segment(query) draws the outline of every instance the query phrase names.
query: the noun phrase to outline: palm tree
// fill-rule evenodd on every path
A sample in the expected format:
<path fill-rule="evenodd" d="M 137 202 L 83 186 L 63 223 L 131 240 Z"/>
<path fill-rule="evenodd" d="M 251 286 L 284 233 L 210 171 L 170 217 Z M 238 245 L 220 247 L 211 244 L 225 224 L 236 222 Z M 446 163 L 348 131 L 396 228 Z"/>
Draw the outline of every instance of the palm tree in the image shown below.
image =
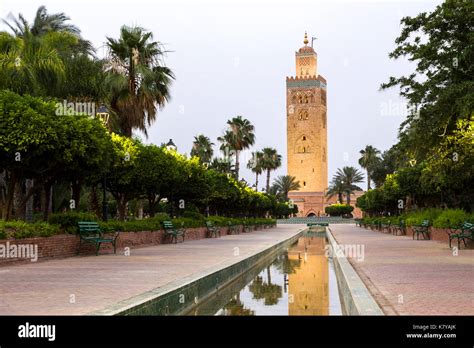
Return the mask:
<path fill-rule="evenodd" d="M 229 127 L 222 137 L 219 137 L 218 140 L 222 143 L 221 148 L 222 151 L 227 152 L 231 151 L 231 155 L 235 155 L 235 177 L 237 181 L 239 177 L 240 162 L 239 164 L 239 156 L 241 151 L 246 149 L 253 145 L 255 141 L 254 127 L 249 120 L 242 118 L 242 116 L 238 116 L 227 121 L 228 127 Z"/>
<path fill-rule="evenodd" d="M 265 148 L 261 150 L 263 154 L 262 159 L 262 166 L 264 170 L 267 170 L 267 174 L 266 191 L 269 192 L 270 190 L 270 171 L 275 170 L 281 166 L 281 155 L 278 154 L 276 149 L 272 148 Z"/>
<path fill-rule="evenodd" d="M 23 38 L 31 35 L 38 38 L 53 32 L 56 33 L 66 34 L 63 43 L 68 41 L 72 36 L 78 40 L 76 47 L 78 52 L 86 53 L 92 55 L 96 52 L 95 51 L 90 41 L 82 39 L 80 29 L 76 26 L 67 22 L 71 19 L 64 13 L 48 14 L 47 10 L 45 6 L 40 6 L 37 10 L 32 24 L 28 23 L 24 16 L 20 13 L 17 18 L 10 14 L 7 18 L 2 20 L 3 23 L 7 25 L 17 38 L 18 37 Z"/>
<path fill-rule="evenodd" d="M 258 192 L 258 176 L 261 175 L 263 170 L 262 165 L 262 159 L 263 155 L 261 151 L 256 151 L 252 153 L 252 158 L 248 161 L 247 166 L 247 168 L 254 172 L 256 176 L 255 187 Z"/>
<path fill-rule="evenodd" d="M 48 14 L 45 6 L 40 6 L 37 11 L 35 18 L 31 25 L 20 13 L 17 18 L 11 15 L 1 21 L 9 27 L 13 34 L 5 32 L 0 32 L 0 88 L 8 88 L 20 94 L 27 93 L 35 95 L 52 96 L 58 96 L 57 90 L 61 90 L 61 82 L 66 80 L 66 69 L 71 70 L 71 57 L 79 57 L 83 55 L 94 55 L 94 50 L 90 42 L 83 39 L 80 35 L 80 30 L 75 26 L 69 23 L 69 18 L 64 13 Z"/>
<path fill-rule="evenodd" d="M 224 158 L 214 158 L 208 167 L 220 173 L 227 174 L 232 174 L 234 170 L 233 165 L 228 159 Z"/>
<path fill-rule="evenodd" d="M 334 176 L 331 182 L 325 197 L 331 198 L 336 195 L 338 196 L 338 200 L 340 204 L 343 204 L 343 195 L 345 192 L 345 187 L 343 183 L 339 177 Z"/>
<path fill-rule="evenodd" d="M 380 159 L 378 156 L 380 155 L 380 151 L 372 146 L 368 144 L 365 148 L 360 151 L 361 156 L 358 162 L 362 168 L 366 169 L 367 175 L 367 190 L 371 190 L 370 183 L 371 179 L 371 175 L 376 165 Z"/>
<path fill-rule="evenodd" d="M 350 199 L 350 195 L 356 190 L 363 190 L 358 186 L 354 184 L 359 183 L 364 180 L 363 174 L 359 170 L 354 167 L 345 166 L 341 169 L 339 168 L 336 173 L 336 177 L 341 181 L 344 187 L 344 192 L 345 190 L 347 200 L 347 204 L 350 205 L 351 200 Z"/>
<path fill-rule="evenodd" d="M 194 137 L 193 146 L 189 155 L 199 157 L 201 163 L 210 163 L 212 159 L 213 153 L 213 148 L 211 147 L 215 144 L 211 142 L 210 138 L 202 135 L 203 134 Z"/>
<path fill-rule="evenodd" d="M 289 191 L 295 191 L 299 190 L 301 186 L 300 185 L 299 181 L 296 181 L 296 177 L 288 175 L 281 175 L 283 176 L 278 176 L 274 181 L 273 187 L 274 186 L 275 186 L 278 192 L 284 197 L 285 201 L 288 201 L 288 195 Z"/>
<path fill-rule="evenodd" d="M 107 70 L 109 73 L 106 79 L 106 85 L 110 94 L 110 107 L 117 114 L 121 130 L 125 136 L 131 137 L 134 129 L 140 129 L 147 137 L 147 122 L 150 126 L 156 119 L 158 107 L 162 108 L 170 98 L 169 89 L 174 76 L 171 70 L 162 64 L 162 58 L 165 53 L 162 49 L 162 45 L 158 42 L 152 41 L 153 34 L 138 26 L 133 27 L 123 26 L 120 33 L 120 38 L 116 40 L 107 36 L 107 44 L 110 54 Z"/>

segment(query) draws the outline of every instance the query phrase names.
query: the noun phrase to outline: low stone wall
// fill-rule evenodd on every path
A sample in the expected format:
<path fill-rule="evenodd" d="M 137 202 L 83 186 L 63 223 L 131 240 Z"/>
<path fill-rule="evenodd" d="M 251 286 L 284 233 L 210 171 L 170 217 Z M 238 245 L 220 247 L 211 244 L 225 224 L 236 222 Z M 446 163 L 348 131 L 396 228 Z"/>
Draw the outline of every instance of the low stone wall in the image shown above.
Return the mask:
<path fill-rule="evenodd" d="M 448 247 L 449 239 L 448 234 L 451 230 L 450 229 L 442 228 L 429 227 L 429 232 L 430 240 L 437 241 L 446 244 Z M 414 231 L 412 226 L 408 226 L 410 227 L 406 227 L 406 236 L 413 238 Z M 467 247 L 470 248 L 474 247 L 473 241 L 467 239 Z M 452 246 L 457 246 L 457 239 L 452 240 Z M 371 229 L 378 232 L 382 232 L 375 228 L 371 228 Z M 419 239 L 423 239 L 423 237 L 420 233 Z M 461 240 L 461 247 L 464 248 L 464 245 Z M 385 229 L 383 232 L 386 233 L 387 233 Z M 367 227 L 365 228 L 369 228 L 371 227 Z M 415 238 L 416 240 L 416 235 Z"/>
<path fill-rule="evenodd" d="M 79 255 L 83 256 L 95 254 L 95 245 L 88 243 L 79 244 L 79 236 L 70 234 L 63 234 L 47 237 L 39 237 L 20 239 L 16 239 L 0 240 L 0 267 L 24 263 L 32 263 L 31 258 L 19 258 L 11 257 L 11 251 L 9 257 L 3 255 L 7 250 L 17 249 L 21 247 L 34 247 L 37 251 L 37 260 L 35 262 L 76 256 L 78 247 L 80 246 Z M 169 243 L 167 239 L 165 239 L 163 230 L 155 231 L 120 232 L 117 242 L 117 253 L 123 253 L 125 247 L 134 248 Z M 204 226 L 199 228 L 187 228 L 186 231 L 185 241 L 203 239 L 207 237 L 207 231 Z M 100 249 L 100 254 L 113 253 L 113 246 L 109 243 L 104 243 Z M 220 228 L 221 236 L 227 235 L 227 228 Z M 242 233 L 243 229 L 241 225 L 238 230 Z"/>

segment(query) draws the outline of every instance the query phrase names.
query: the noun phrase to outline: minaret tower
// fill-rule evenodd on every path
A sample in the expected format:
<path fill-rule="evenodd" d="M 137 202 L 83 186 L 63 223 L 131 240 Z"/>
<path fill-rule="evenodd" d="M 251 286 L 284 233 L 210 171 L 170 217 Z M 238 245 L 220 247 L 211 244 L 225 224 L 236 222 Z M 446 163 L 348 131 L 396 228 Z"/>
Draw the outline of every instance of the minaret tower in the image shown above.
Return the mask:
<path fill-rule="evenodd" d="M 295 53 L 296 63 L 296 77 L 287 77 L 286 81 L 287 101 L 287 148 L 288 174 L 295 177 L 300 183 L 301 189 L 290 193 L 290 197 L 299 206 L 299 215 L 303 216 L 323 214 L 325 203 L 324 195 L 328 185 L 327 142 L 326 80 L 318 74 L 317 55 L 312 46 L 308 46 L 308 40 L 306 32 L 303 46 Z"/>

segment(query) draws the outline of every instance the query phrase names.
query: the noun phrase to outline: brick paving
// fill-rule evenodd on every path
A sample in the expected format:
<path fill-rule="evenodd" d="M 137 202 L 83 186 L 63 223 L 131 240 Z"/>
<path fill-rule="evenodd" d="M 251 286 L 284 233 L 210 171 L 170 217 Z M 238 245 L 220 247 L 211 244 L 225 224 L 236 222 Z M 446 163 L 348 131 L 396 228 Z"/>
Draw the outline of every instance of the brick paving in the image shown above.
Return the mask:
<path fill-rule="evenodd" d="M 272 229 L 261 230 L 243 234 L 226 236 L 219 238 L 197 240 L 176 244 L 167 244 L 130 250 L 130 256 L 109 254 L 97 256 L 86 256 L 4 267 L 0 268 L 0 315 L 79 315 L 86 314 L 161 286 L 227 262 L 231 259 L 242 259 L 291 237 L 304 227 L 300 225 L 280 225 Z M 235 255 L 237 249 L 239 256 Z"/>
<path fill-rule="evenodd" d="M 331 231 L 339 244 L 359 244 L 364 245 L 365 256 L 363 261 L 358 262 L 355 257 L 349 259 L 374 297 L 387 315 L 474 315 L 474 249 L 460 249 L 458 255 L 454 256 L 447 243 L 432 241 L 412 240 L 411 237 L 391 235 L 356 227 L 352 224 L 330 225 Z"/>

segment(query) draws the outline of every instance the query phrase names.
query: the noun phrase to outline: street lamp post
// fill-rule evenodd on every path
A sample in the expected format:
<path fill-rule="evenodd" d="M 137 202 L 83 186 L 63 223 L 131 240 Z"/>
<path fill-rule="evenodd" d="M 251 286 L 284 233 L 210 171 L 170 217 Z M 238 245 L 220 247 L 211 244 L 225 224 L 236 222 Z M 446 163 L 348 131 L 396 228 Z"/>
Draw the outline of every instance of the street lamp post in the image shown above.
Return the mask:
<path fill-rule="evenodd" d="M 105 174 L 104 172 L 102 186 L 103 190 L 102 211 L 102 215 L 103 221 L 107 221 L 108 217 L 108 204 L 106 196 L 107 176 L 106 172 Z M 102 105 L 98 108 L 96 116 L 100 118 L 105 126 L 107 127 L 108 126 L 109 116 L 108 110 L 106 106 Z"/>

